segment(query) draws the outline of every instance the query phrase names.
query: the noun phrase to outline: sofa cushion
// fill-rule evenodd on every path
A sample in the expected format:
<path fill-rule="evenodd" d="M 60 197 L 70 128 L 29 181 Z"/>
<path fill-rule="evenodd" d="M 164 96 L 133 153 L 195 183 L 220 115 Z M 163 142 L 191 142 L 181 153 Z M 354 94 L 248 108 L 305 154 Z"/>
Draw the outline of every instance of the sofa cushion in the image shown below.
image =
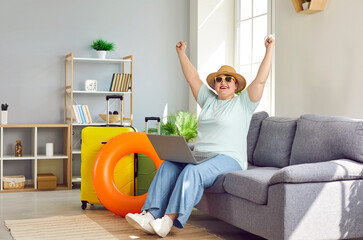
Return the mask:
<path fill-rule="evenodd" d="M 280 168 L 266 167 L 258 167 L 250 170 L 229 172 L 226 176 L 223 185 L 226 192 L 233 195 L 253 202 L 259 204 L 267 204 L 267 199 L 269 183 L 270 179 Z"/>
<path fill-rule="evenodd" d="M 262 121 L 260 133 L 253 156 L 254 165 L 268 167 L 276 167 L 281 168 L 289 165 L 289 161 L 291 152 L 292 145 L 294 138 L 296 130 L 296 125 L 297 119 L 290 118 L 268 117 Z"/>
<path fill-rule="evenodd" d="M 351 159 L 363 162 L 363 121 L 360 121 L 343 117 L 330 117 L 311 114 L 301 116 L 298 120 L 296 133 L 291 153 L 290 165 L 296 164 L 320 162 L 338 159 Z"/>
<path fill-rule="evenodd" d="M 223 183 L 225 179 L 227 174 L 229 174 L 229 172 L 225 173 L 224 173 L 218 176 L 216 180 L 214 181 L 213 185 L 208 188 L 205 189 L 206 192 L 217 193 L 224 193 L 226 192 L 223 186 Z M 248 165 L 248 170 L 256 168 L 256 166 L 250 165 Z"/>
<path fill-rule="evenodd" d="M 253 153 L 255 149 L 260 132 L 261 125 L 263 120 L 268 117 L 268 113 L 266 112 L 256 112 L 258 113 L 254 113 L 251 119 L 251 120 L 247 137 L 247 148 L 248 162 L 253 164 Z"/>

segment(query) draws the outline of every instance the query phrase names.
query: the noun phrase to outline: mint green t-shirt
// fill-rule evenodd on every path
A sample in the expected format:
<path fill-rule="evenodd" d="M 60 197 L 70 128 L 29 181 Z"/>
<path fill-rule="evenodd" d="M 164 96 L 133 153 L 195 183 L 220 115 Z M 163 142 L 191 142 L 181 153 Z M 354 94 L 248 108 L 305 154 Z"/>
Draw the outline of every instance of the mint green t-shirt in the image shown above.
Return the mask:
<path fill-rule="evenodd" d="M 197 101 L 202 109 L 198 119 L 198 134 L 195 147 L 195 151 L 213 152 L 229 156 L 237 160 L 243 170 L 247 170 L 247 136 L 252 115 L 254 111 L 257 107 L 259 102 L 253 103 L 249 98 L 247 90 L 244 91 L 239 95 L 227 100 L 218 100 L 218 96 L 203 83 L 199 91 Z"/>

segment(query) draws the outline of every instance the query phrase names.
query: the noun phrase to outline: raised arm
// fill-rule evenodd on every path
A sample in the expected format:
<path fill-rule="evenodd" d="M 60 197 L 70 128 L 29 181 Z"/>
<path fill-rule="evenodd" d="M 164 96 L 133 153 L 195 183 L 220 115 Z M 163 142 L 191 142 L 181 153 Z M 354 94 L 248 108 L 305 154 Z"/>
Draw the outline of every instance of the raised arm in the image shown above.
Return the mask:
<path fill-rule="evenodd" d="M 187 56 L 186 56 L 185 52 L 187 44 L 185 41 L 179 41 L 177 45 L 176 44 L 176 49 L 182 69 L 184 75 L 186 80 L 188 83 L 192 91 L 194 97 L 197 101 L 199 91 L 203 83 L 199 76 L 199 75 Z"/>
<path fill-rule="evenodd" d="M 263 91 L 270 72 L 272 60 L 273 49 L 275 45 L 275 41 L 273 37 L 268 37 L 265 41 L 266 53 L 264 58 L 260 66 L 257 74 L 255 79 L 253 81 L 248 87 L 247 89 L 249 97 L 252 102 L 258 102 L 262 97 Z"/>

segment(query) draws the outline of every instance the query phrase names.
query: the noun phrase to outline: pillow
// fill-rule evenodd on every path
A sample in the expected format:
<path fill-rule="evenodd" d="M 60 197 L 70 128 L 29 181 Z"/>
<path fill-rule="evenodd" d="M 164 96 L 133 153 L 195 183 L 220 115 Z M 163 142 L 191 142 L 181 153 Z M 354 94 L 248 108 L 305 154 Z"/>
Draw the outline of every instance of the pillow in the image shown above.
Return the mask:
<path fill-rule="evenodd" d="M 255 149 L 257 141 L 259 136 L 260 130 L 261 125 L 263 120 L 268 117 L 268 113 L 266 112 L 256 112 L 258 113 L 254 113 L 251 119 L 251 120 L 247 137 L 247 148 L 248 162 L 253 164 L 253 153 Z"/>
<path fill-rule="evenodd" d="M 296 129 L 297 119 L 287 118 L 270 117 L 263 120 L 260 133 L 256 147 L 253 157 L 253 161 L 255 165 L 259 166 L 270 167 L 276 167 L 281 168 L 289 165 L 289 161 L 291 152 L 292 145 L 294 138 Z"/>
<path fill-rule="evenodd" d="M 360 121 L 343 117 L 333 117 L 311 114 L 307 114 L 300 117 L 298 121 L 296 134 L 292 149 L 290 163 L 291 165 L 295 164 L 320 162 L 339 159 L 350 159 L 363 162 L 363 121 Z"/>

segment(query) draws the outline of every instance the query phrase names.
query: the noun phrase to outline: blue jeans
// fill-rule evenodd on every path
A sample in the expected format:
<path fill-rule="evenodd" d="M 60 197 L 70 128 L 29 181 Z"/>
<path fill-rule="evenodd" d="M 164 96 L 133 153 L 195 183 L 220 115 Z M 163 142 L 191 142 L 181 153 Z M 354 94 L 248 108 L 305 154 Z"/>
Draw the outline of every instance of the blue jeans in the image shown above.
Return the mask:
<path fill-rule="evenodd" d="M 178 163 L 167 161 L 163 162 L 155 176 L 149 188 L 147 198 L 141 211 L 148 210 L 156 218 L 161 218 L 166 214 L 177 213 L 179 214 L 178 218 L 174 221 L 174 227 L 183 228 L 192 211 L 193 207 L 199 202 L 202 197 L 204 189 L 210 187 L 218 176 L 223 173 L 238 170 L 242 170 L 240 166 L 236 160 L 225 155 L 220 154 L 215 157 L 197 165 L 192 164 Z"/>

